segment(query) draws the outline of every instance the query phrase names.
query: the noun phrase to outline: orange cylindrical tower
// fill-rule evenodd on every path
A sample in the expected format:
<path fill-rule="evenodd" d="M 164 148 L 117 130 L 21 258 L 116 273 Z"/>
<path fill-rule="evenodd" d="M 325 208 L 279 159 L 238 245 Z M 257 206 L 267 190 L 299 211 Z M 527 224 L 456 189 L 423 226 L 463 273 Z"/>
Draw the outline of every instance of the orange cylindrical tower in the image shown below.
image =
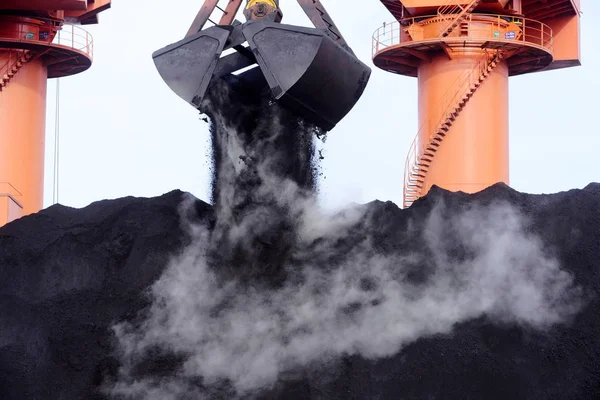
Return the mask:
<path fill-rule="evenodd" d="M 474 93 L 462 110 L 457 113 L 451 127 L 452 132 L 443 137 L 434 155 L 435 161 L 430 164 L 429 169 L 423 180 L 423 190 L 425 194 L 435 184 L 449 190 L 475 192 L 501 181 L 509 184 L 508 123 L 508 67 L 505 60 L 501 60 L 490 72 L 485 82 Z M 452 60 L 443 54 L 432 56 L 432 62 L 424 63 L 418 69 L 419 122 L 427 128 L 419 130 L 419 142 L 426 143 L 436 128 L 435 123 L 439 119 L 439 104 L 443 104 L 448 92 L 454 90 L 453 85 L 465 71 L 475 68 L 482 58 L 486 58 L 485 50 L 476 49 L 464 49 L 455 51 Z M 453 99 L 456 103 L 460 99 Z M 469 149 L 478 149 L 473 152 Z"/>
<path fill-rule="evenodd" d="M 110 6 L 110 0 L 7 0 L 0 3 L 0 226 L 21 216 L 37 212 L 43 207 L 46 99 L 47 79 L 72 75 L 86 70 L 91 66 L 93 54 L 93 44 L 91 36 L 82 28 L 64 23 L 67 18 L 82 24 L 97 22 L 97 14 Z"/>
<path fill-rule="evenodd" d="M 46 103 L 47 69 L 42 60 L 38 59 L 26 63 L 12 79 L 10 90 L 3 90 L 0 95 L 0 180 L 12 189 L 14 200 L 20 203 L 23 215 L 39 211 L 42 207 L 44 176 L 44 154 Z M 5 59 L 9 56 L 5 50 L 0 59 Z"/>
<path fill-rule="evenodd" d="M 452 191 L 476 192 L 498 182 L 509 184 L 508 80 L 510 76 L 579 64 L 579 1 L 559 0 L 543 8 L 535 7 L 533 1 L 429 0 L 380 0 L 398 20 L 377 29 L 373 39 L 373 60 L 375 65 L 387 71 L 418 78 L 419 129 L 406 160 L 404 182 L 404 207 L 409 206 L 436 185 Z M 558 33 L 554 33 L 553 26 L 559 28 Z"/>

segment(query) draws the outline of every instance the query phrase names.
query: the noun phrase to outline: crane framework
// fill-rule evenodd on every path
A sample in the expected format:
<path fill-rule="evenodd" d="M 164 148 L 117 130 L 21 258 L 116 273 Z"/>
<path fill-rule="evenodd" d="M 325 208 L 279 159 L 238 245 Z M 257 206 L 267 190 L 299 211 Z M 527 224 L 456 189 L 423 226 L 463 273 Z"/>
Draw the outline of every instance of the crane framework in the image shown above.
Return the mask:
<path fill-rule="evenodd" d="M 91 35 L 80 26 L 98 23 L 98 14 L 111 6 L 111 0 L 0 0 L 0 226 L 17 218 L 39 211 L 43 204 L 45 133 L 46 99 L 47 79 L 65 77 L 85 71 L 91 66 L 93 58 L 93 41 Z"/>
<path fill-rule="evenodd" d="M 380 0 L 396 20 L 381 27 L 373 35 L 373 61 L 376 66 L 388 72 L 418 78 L 418 92 L 419 128 L 406 159 L 404 181 L 404 206 L 408 207 L 435 185 L 454 191 L 473 193 L 499 182 L 509 183 L 508 118 L 508 78 L 512 76 L 580 65 L 580 1 L 575 0 Z"/>

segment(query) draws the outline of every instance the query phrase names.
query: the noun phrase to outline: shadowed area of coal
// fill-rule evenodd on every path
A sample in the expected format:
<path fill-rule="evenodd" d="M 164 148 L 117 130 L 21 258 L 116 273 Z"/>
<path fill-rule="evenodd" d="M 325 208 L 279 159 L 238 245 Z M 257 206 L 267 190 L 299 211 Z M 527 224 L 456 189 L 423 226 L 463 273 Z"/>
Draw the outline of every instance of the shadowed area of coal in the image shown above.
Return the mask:
<path fill-rule="evenodd" d="M 117 372 L 111 328 L 115 321 L 134 318 L 148 303 L 144 292 L 160 275 L 169 256 L 180 251 L 188 241 L 188 234 L 181 226 L 178 210 L 182 199 L 182 192 L 174 192 L 153 199 L 129 198 L 99 202 L 80 210 L 55 206 L 0 228 L 1 307 L 0 340 L 0 399 L 61 399 L 104 398 L 97 391 L 103 381 Z M 554 398 L 568 399 L 597 398 L 600 394 L 600 345 L 596 339 L 600 334 L 599 299 L 593 295 L 571 323 L 538 333 L 513 324 L 497 325 L 483 317 L 459 324 L 452 334 L 420 339 L 408 345 L 397 355 L 379 360 L 367 360 L 357 355 L 343 358 L 329 374 L 317 375 L 308 369 L 287 380 L 282 380 L 264 398 L 299 399 L 323 399 L 524 398 L 531 399 Z M 391 203 L 375 202 L 367 204 L 370 229 L 357 231 L 340 240 L 341 250 L 353 243 L 355 235 L 371 236 L 383 254 L 407 251 L 425 251 L 422 238 L 424 220 L 441 199 L 445 202 L 443 214 L 449 216 L 478 203 L 483 205 L 500 200 L 508 201 L 531 220 L 530 231 L 540 236 L 546 247 L 574 277 L 587 294 L 596 294 L 600 285 L 598 258 L 600 242 L 600 185 L 592 184 L 584 189 L 550 195 L 526 195 L 499 184 L 476 195 L 455 194 L 436 189 L 405 212 Z M 197 200 L 187 217 L 210 226 L 213 217 L 211 207 Z M 161 363 L 151 363 L 148 373 L 161 375 Z"/>
<path fill-rule="evenodd" d="M 182 200 L 182 192 L 176 191 L 160 197 L 151 199 L 133 198 L 97 202 L 83 209 L 77 209 L 56 205 L 37 214 L 26 217 L 0 228 L 0 386 L 0 399 L 93 399 L 106 374 L 115 373 L 119 365 L 113 357 L 115 350 L 110 328 L 116 321 L 132 318 L 149 303 L 143 293 L 161 274 L 169 258 L 186 244 L 186 236 L 180 225 L 178 207 Z M 210 219 L 211 206 L 198 202 L 199 214 Z"/>

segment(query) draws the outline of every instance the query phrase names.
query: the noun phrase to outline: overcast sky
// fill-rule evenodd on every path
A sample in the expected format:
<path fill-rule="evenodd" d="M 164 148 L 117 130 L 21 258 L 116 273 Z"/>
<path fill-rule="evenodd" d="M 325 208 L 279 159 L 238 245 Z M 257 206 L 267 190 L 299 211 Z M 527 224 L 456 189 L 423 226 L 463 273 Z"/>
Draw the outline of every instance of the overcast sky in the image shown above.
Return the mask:
<path fill-rule="evenodd" d="M 127 196 L 156 196 L 175 189 L 183 189 L 207 201 L 209 184 L 209 139 L 207 125 L 199 119 L 199 113 L 173 93 L 158 75 L 151 58 L 152 52 L 182 38 L 203 0 L 175 0 L 169 1 L 147 0 L 142 4 L 126 0 L 113 0 L 112 9 L 102 13 L 99 25 L 86 27 L 95 39 L 95 63 L 87 72 L 60 80 L 60 203 L 78 208 L 97 200 Z M 595 38 L 600 37 L 600 24 L 595 29 L 593 21 L 600 19 L 600 4 L 596 1 L 582 1 L 582 67 L 519 76 L 510 79 L 510 185 L 521 192 L 548 193 L 583 187 L 593 181 L 600 181 L 600 170 L 597 99 L 595 94 L 600 92 L 600 49 Z M 401 205 L 404 163 L 407 152 L 417 130 L 417 79 L 387 73 L 373 67 L 373 73 L 365 94 L 351 112 L 329 135 L 324 154 L 324 178 L 321 182 L 320 199 L 324 207 L 337 208 L 351 202 L 364 203 L 375 199 L 390 200 Z M 322 0 L 356 54 L 371 66 L 371 34 L 384 22 L 394 20 L 378 0 Z M 55 79 L 49 82 L 48 99 L 45 205 L 52 205 Z M 285 23 L 309 26 L 309 22 L 294 0 L 281 0 Z"/>

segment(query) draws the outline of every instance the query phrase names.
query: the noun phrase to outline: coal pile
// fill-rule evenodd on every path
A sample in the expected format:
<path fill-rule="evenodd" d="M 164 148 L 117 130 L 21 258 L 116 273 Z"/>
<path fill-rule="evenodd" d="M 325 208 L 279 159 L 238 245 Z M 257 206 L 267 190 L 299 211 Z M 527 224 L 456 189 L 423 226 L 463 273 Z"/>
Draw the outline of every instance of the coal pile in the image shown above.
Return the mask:
<path fill-rule="evenodd" d="M 95 203 L 83 209 L 54 206 L 0 228 L 0 267 L 4 278 L 0 284 L 0 399 L 413 399 L 483 398 L 576 399 L 600 397 L 600 319 L 596 310 L 599 305 L 600 185 L 553 195 L 527 195 L 500 184 L 474 195 L 448 192 L 435 187 L 406 211 L 389 202 L 376 201 L 327 215 L 315 201 L 316 179 L 315 144 L 322 132 L 261 97 L 221 87 L 209 96 L 214 158 L 213 206 L 177 191 L 152 199 L 128 198 Z"/>
<path fill-rule="evenodd" d="M 405 212 L 392 203 L 374 202 L 362 206 L 359 220 L 339 235 L 336 247 L 342 255 L 369 237 L 379 255 L 410 255 L 400 267 L 418 297 L 418 289 L 445 265 L 438 265 L 426 240 L 428 222 L 435 213 L 448 237 L 439 238 L 452 258 L 465 259 L 470 249 L 452 245 L 450 218 L 477 207 L 488 211 L 500 202 L 508 203 L 525 220 L 524 233 L 538 238 L 545 253 L 556 260 L 581 290 L 570 295 L 583 299 L 578 310 L 559 323 L 537 329 L 517 321 L 504 320 L 492 312 L 457 323 L 451 331 L 413 337 L 405 342 L 397 353 L 387 356 L 361 355 L 361 349 L 336 356 L 334 350 L 294 371 L 278 374 L 277 382 L 267 386 L 259 398 L 316 399 L 526 398 L 531 399 L 554 398 L 568 399 L 597 398 L 600 393 L 598 291 L 600 284 L 598 260 L 600 240 L 600 185 L 594 183 L 584 189 L 550 195 L 526 195 L 499 184 L 476 195 L 451 193 L 436 189 Z M 79 399 L 110 398 L 104 385 L 118 376 L 122 361 L 112 327 L 118 321 L 135 320 L 152 300 L 148 290 L 164 274 L 169 257 L 182 253 L 194 239 L 193 227 L 215 225 L 212 208 L 199 200 L 191 202 L 179 191 L 152 199 L 129 198 L 99 202 L 80 210 L 55 206 L 0 228 L 1 307 L 0 399 Z M 165 384 L 174 385 L 163 377 L 170 362 L 153 360 L 146 372 Z M 364 279 L 360 286 L 366 291 L 378 292 L 374 283 Z M 364 274 L 376 266 L 362 265 Z M 374 329 L 372 340 L 383 333 Z M 209 398 L 228 398 L 212 394 Z M 330 340 L 344 340 L 341 335 Z"/>
<path fill-rule="evenodd" d="M 186 234 L 181 225 L 178 209 L 184 197 L 182 192 L 173 192 L 154 199 L 129 198 L 99 202 L 79 210 L 57 205 L 31 216 L 23 218 L 0 229 L 0 269 L 2 276 L 0 287 L 0 399 L 93 399 L 98 397 L 97 389 L 106 375 L 118 369 L 114 342 L 109 329 L 117 321 L 132 318 L 150 302 L 143 292 L 159 278 L 169 258 L 187 244 Z M 211 208 L 198 202 L 200 214 L 209 218 Z"/>

